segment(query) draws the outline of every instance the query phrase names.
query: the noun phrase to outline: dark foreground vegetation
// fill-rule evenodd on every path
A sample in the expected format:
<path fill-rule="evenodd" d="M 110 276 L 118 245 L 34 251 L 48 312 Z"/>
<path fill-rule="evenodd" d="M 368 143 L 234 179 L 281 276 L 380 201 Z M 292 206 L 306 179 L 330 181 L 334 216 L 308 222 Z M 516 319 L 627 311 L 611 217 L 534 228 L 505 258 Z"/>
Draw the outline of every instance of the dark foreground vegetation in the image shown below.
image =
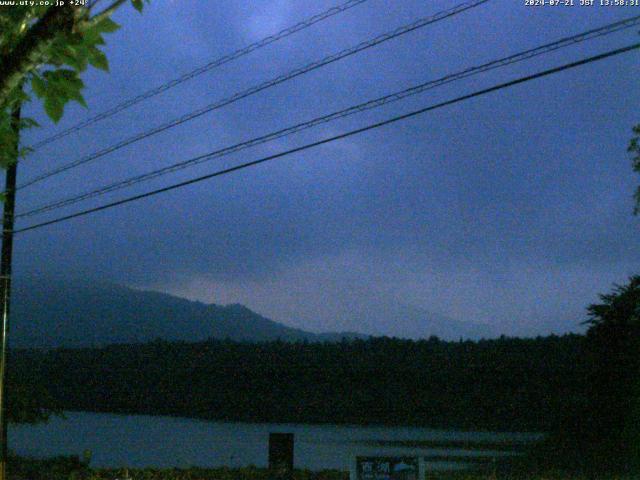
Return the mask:
<path fill-rule="evenodd" d="M 579 361 L 584 338 L 576 335 L 530 339 L 508 339 L 474 342 L 412 341 L 384 338 L 328 344 L 274 342 L 251 344 L 213 340 L 201 343 L 169 343 L 160 341 L 148 344 L 118 345 L 97 349 L 16 352 L 11 360 L 13 370 L 45 387 L 57 405 L 68 410 L 171 415 L 251 422 L 342 423 L 367 424 L 406 424 L 448 428 L 540 431 L 549 429 L 558 421 L 562 407 L 568 400 L 577 405 L 584 402 L 584 365 Z"/>
<path fill-rule="evenodd" d="M 91 468 L 76 457 L 60 457 L 44 460 L 12 457 L 9 464 L 10 470 L 9 480 L 181 480 L 274 480 L 273 474 L 267 469 L 253 467 L 241 468 L 214 468 L 210 469 L 193 467 L 182 469 L 157 469 L 153 468 L 135 469 L 99 469 Z M 593 480 L 592 476 L 562 472 L 533 473 L 522 471 L 497 472 L 493 471 L 475 471 L 471 472 L 427 472 L 425 480 Z M 349 473 L 333 470 L 314 472 L 306 470 L 294 470 L 292 480 L 349 480 Z M 612 474 L 596 477 L 600 480 L 631 480 L 638 477 Z"/>
<path fill-rule="evenodd" d="M 9 458 L 10 475 L 9 480 L 174 480 L 273 480 L 274 476 L 269 470 L 252 467 L 231 469 L 226 467 L 209 469 L 193 467 L 182 469 L 157 469 L 153 468 L 135 469 L 100 469 L 92 468 L 77 457 L 57 457 L 44 460 L 16 457 Z M 294 470 L 293 480 L 348 480 L 348 473 L 332 470 L 313 472 L 305 470 Z"/>

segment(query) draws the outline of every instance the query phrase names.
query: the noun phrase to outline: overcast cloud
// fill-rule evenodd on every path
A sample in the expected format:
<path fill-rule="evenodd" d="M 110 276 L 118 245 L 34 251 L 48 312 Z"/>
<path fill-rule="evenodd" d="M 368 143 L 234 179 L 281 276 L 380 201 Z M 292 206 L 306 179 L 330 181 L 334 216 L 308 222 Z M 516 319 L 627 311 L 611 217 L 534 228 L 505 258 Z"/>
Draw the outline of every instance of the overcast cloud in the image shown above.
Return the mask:
<path fill-rule="evenodd" d="M 493 324 L 506 334 L 533 334 L 576 330 L 588 304 L 639 269 L 638 217 L 632 217 L 632 194 L 636 183 L 626 149 L 632 124 L 639 122 L 638 53 L 632 53 L 505 90 L 267 164 L 121 207 L 21 235 L 16 239 L 15 270 L 19 276 L 35 272 L 94 277 L 216 303 L 241 303 L 280 322 L 316 331 L 353 330 L 381 334 L 405 334 L 415 327 L 389 322 L 365 323 L 355 312 L 390 304 L 407 305 L 461 320 Z M 20 210 L 197 155 L 434 78 L 638 13 L 634 8 L 529 8 L 511 0 L 497 0 L 341 61 L 163 133 L 19 193 Z M 59 126 L 52 126 L 34 106 L 31 112 L 47 127 L 29 134 L 26 141 L 42 138 L 138 93 L 334 5 L 336 1 L 153 1 L 141 16 L 128 7 L 116 14 L 123 28 L 107 39 L 111 74 L 91 71 L 85 75 L 90 111 L 72 105 Z M 411 21 L 455 5 L 453 1 L 374 0 L 182 85 L 165 94 L 38 151 L 19 168 L 22 180 L 235 92 Z M 125 192 L 140 192 L 286 149 L 513 78 L 637 41 L 636 28 L 452 85 L 150 182 Z M 91 206 L 126 194 L 122 191 L 82 205 Z M 79 205 L 39 219 L 78 210 Z"/>

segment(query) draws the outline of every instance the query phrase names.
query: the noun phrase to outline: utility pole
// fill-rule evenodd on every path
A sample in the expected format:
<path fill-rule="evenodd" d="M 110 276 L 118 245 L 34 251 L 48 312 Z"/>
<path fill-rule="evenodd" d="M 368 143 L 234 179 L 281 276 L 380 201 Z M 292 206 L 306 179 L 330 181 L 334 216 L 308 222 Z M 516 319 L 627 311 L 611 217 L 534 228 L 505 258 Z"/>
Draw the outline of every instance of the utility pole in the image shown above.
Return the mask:
<path fill-rule="evenodd" d="M 6 168 L 5 196 L 6 195 L 3 209 L 2 236 L 2 242 L 0 258 L 0 313 L 1 317 L 0 332 L 0 480 L 7 480 L 8 439 L 7 430 L 6 399 L 5 383 L 7 356 L 7 338 L 9 327 L 10 297 L 11 289 L 11 272 L 13 237 L 16 183 L 19 143 L 20 117 L 20 104 L 13 108 L 11 120 L 13 130 L 15 134 L 15 141 L 14 145 L 15 159 L 13 163 Z"/>

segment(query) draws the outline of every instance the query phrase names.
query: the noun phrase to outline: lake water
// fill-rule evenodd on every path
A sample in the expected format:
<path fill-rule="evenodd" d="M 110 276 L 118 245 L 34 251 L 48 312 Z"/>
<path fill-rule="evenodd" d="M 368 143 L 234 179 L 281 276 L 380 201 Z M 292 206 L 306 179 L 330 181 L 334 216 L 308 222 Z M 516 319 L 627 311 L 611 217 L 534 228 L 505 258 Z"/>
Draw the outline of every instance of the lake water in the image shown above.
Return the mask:
<path fill-rule="evenodd" d="M 268 433 L 273 432 L 292 432 L 295 436 L 295 468 L 316 470 L 329 469 L 348 470 L 353 455 L 385 455 L 389 456 L 418 455 L 433 458 L 426 463 L 429 469 L 465 468 L 476 457 L 496 457 L 516 454 L 508 448 L 496 447 L 495 443 L 527 443 L 541 438 L 538 434 L 516 433 L 460 432 L 409 427 L 372 427 L 329 425 L 265 424 L 230 423 L 157 416 L 103 414 L 81 412 L 66 412 L 66 419 L 54 418 L 48 424 L 9 426 L 9 447 L 18 454 L 40 457 L 67 454 L 80 454 L 88 448 L 92 453 L 92 465 L 98 467 L 186 467 L 190 466 L 211 467 L 225 466 L 240 467 L 252 465 L 266 468 L 268 461 Z M 450 444 L 461 441 L 474 443 L 474 449 L 469 449 Z"/>

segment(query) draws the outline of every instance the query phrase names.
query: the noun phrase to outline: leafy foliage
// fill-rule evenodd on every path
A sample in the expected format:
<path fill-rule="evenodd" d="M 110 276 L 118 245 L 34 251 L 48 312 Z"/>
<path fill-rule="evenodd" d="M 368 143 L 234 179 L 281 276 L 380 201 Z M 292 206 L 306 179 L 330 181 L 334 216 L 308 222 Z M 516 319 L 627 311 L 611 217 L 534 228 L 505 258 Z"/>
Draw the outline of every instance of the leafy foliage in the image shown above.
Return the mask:
<path fill-rule="evenodd" d="M 156 469 L 152 468 L 140 469 L 119 469 L 115 470 L 101 469 L 93 471 L 88 480 L 111 480 L 115 478 L 123 479 L 128 477 L 132 480 L 274 480 L 274 476 L 268 469 L 251 467 L 234 469 L 228 468 L 220 468 L 210 469 L 193 467 L 186 469 Z M 294 470 L 292 480 L 348 480 L 349 474 L 345 472 L 330 470 L 315 472 L 304 470 Z"/>
<path fill-rule="evenodd" d="M 80 92 L 84 86 L 83 82 L 77 75 L 75 71 L 67 69 L 59 69 L 55 70 L 45 71 L 41 76 L 35 75 L 32 80 L 32 86 L 33 90 L 37 96 L 43 99 L 45 111 L 54 121 L 58 121 L 62 116 L 65 103 L 72 99 L 86 107 L 86 103 Z"/>
<path fill-rule="evenodd" d="M 6 390 L 7 394 L 7 416 L 10 423 L 28 423 L 33 424 L 47 421 L 53 415 L 62 415 L 62 409 L 50 392 L 45 386 L 26 371 L 22 372 L 10 368 L 8 371 L 8 376 L 6 380 L 7 386 Z M 29 353 L 25 351 L 25 358 L 31 358 L 30 361 L 37 362 L 37 358 L 33 357 L 29 357 Z"/>
<path fill-rule="evenodd" d="M 549 430 L 557 420 L 563 405 L 581 401 L 584 397 L 580 353 L 583 336 L 572 336 L 531 339 L 502 339 L 487 341 L 444 342 L 437 339 L 418 341 L 383 338 L 322 344 L 277 342 L 253 344 L 213 340 L 200 343 L 170 343 L 161 341 L 135 345 L 116 345 L 99 349 L 62 349 L 46 352 L 14 352 L 12 364 L 19 372 L 28 370 L 37 382 L 46 386 L 65 409 L 125 413 L 157 414 L 255 422 L 340 423 L 367 424 L 406 424 L 448 428 L 519 430 Z"/>
<path fill-rule="evenodd" d="M 22 480 L 27 478 L 31 480 L 115 480 L 119 479 L 142 480 L 272 480 L 273 476 L 267 469 L 254 467 L 236 468 L 202 468 L 196 467 L 159 469 L 155 468 L 111 469 L 101 469 L 91 468 L 77 457 L 57 457 L 43 460 L 15 457 L 10 457 L 10 480 Z M 592 480 L 593 476 L 569 475 L 564 472 L 535 472 L 528 470 L 492 473 L 473 471 L 427 471 L 426 480 Z M 294 470 L 292 480 L 349 480 L 349 473 L 335 470 L 314 471 L 302 470 Z M 598 476 L 598 480 L 631 480 L 635 477 L 611 476 Z"/>
<path fill-rule="evenodd" d="M 133 7 L 140 12 L 142 12 L 144 4 L 143 0 L 132 0 Z M 148 2 L 149 4 L 149 0 L 145 0 L 147 4 Z"/>
<path fill-rule="evenodd" d="M 11 113 L 17 107 L 31 100 L 33 94 L 42 101 L 47 115 L 56 123 L 62 118 L 66 104 L 70 101 L 75 101 L 86 107 L 87 103 L 82 94 L 84 84 L 79 76 L 89 65 L 107 72 L 109 68 L 108 60 L 101 48 L 105 44 L 104 35 L 116 31 L 119 27 L 109 16 L 123 0 L 116 0 L 105 12 L 92 17 L 89 8 L 48 6 L 39 5 L 40 2 L 30 2 L 0 9 L 0 167 L 4 168 L 29 153 L 28 149 L 20 150 L 16 159 L 15 144 L 15 134 L 11 124 Z M 50 19 L 53 9 L 63 10 L 69 21 L 56 23 L 52 21 L 48 30 L 42 27 Z M 25 119 L 19 128 L 38 126 L 33 120 Z M 133 5 L 138 11 L 142 10 L 143 0 L 131 0 Z"/>
<path fill-rule="evenodd" d="M 587 333 L 590 367 L 589 381 L 592 386 L 592 394 L 590 398 L 590 427 L 593 435 L 598 438 L 594 439 L 595 449 L 594 456 L 597 462 L 603 463 L 605 457 L 607 463 L 621 462 L 640 471 L 640 276 L 632 276 L 626 285 L 616 286 L 611 294 L 600 295 L 601 303 L 589 306 L 590 319 L 588 323 L 590 327 Z"/>
<path fill-rule="evenodd" d="M 15 135 L 11 116 L 10 114 L 4 115 L 0 111 L 0 166 L 5 167 L 12 163 L 16 158 L 15 143 Z M 21 118 L 18 127 L 21 131 L 22 130 L 39 126 L 35 120 L 28 118 Z M 22 158 L 32 151 L 27 147 L 20 147 L 17 153 L 18 158 Z"/>
<path fill-rule="evenodd" d="M 628 151 L 633 155 L 632 160 L 632 167 L 635 172 L 640 174 L 640 124 L 633 127 L 633 132 L 635 136 L 629 141 Z M 634 214 L 636 215 L 640 214 L 640 187 L 638 187 L 634 194 L 635 205 L 634 206 Z"/>
<path fill-rule="evenodd" d="M 25 479 L 34 480 L 73 480 L 88 479 L 89 471 L 88 464 L 76 456 L 60 456 L 47 459 L 43 459 L 25 458 L 11 455 L 8 460 L 9 479 L 14 480 L 21 480 Z"/>
<path fill-rule="evenodd" d="M 37 459 L 12 456 L 9 460 L 10 479 L 49 480 L 115 480 L 119 479 L 142 480 L 272 480 L 273 476 L 267 469 L 251 467 L 243 468 L 200 468 L 196 467 L 163 469 L 151 468 L 130 469 L 126 468 L 114 469 L 100 469 L 90 468 L 88 462 L 76 456 L 61 456 L 48 459 Z M 317 472 L 305 470 L 294 470 L 292 480 L 348 480 L 349 476 L 347 472 L 328 470 Z"/>
<path fill-rule="evenodd" d="M 579 361 L 584 365 L 584 396 L 582 401 L 566 410 L 562 420 L 556 427 L 543 454 L 544 461 L 548 461 L 551 455 L 558 464 L 590 471 L 617 471 L 637 474 L 640 469 L 640 276 L 633 276 L 624 286 L 615 286 L 612 293 L 599 296 L 601 302 L 588 307 L 590 319 L 586 322 L 589 326 Z"/>

